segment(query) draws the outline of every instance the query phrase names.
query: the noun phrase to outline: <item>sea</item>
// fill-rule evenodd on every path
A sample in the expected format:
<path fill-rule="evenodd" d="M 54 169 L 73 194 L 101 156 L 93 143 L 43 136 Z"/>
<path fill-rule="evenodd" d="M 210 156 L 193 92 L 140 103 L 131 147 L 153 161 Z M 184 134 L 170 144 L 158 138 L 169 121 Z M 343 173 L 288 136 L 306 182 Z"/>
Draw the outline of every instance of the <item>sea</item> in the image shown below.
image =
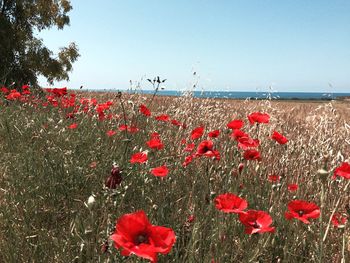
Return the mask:
<path fill-rule="evenodd" d="M 166 96 L 182 96 L 188 94 L 196 98 L 212 98 L 235 99 L 248 99 L 257 100 L 261 99 L 290 100 L 337 100 L 346 98 L 350 98 L 350 93 L 340 93 L 310 92 L 256 92 L 248 91 L 250 92 L 238 91 L 186 91 L 164 90 L 160 90 L 155 94 Z M 136 90 L 121 91 L 123 92 L 134 93 L 150 94 L 154 94 L 154 90 Z"/>

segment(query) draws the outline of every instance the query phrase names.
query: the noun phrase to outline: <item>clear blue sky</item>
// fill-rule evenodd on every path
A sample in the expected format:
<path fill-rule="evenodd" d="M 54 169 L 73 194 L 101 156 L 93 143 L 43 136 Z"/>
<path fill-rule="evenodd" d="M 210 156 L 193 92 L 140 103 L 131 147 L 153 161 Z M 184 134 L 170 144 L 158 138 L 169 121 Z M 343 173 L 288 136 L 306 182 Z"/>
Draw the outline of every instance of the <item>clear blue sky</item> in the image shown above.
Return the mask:
<path fill-rule="evenodd" d="M 252 90 L 267 90 L 270 85 L 277 91 L 330 91 L 329 82 L 335 91 L 343 92 L 350 91 L 350 0 L 344 0 L 243 0 L 239 1 L 231 0 L 108 0 L 101 1 L 91 0 L 72 0 L 73 9 L 70 13 L 71 25 L 62 31 L 52 29 L 38 34 L 43 38 L 46 45 L 56 51 L 74 40 L 79 47 L 81 56 L 74 66 L 70 82 L 54 83 L 58 86 L 66 85 L 71 88 L 77 88 L 81 85 L 89 89 L 125 89 L 129 87 L 129 80 L 137 81 L 144 77 L 151 78 L 157 75 L 168 79 L 165 86 L 170 90 L 188 88 L 193 79 L 192 70 L 197 71 L 199 78 L 199 86 L 206 90 Z M 143 89 L 150 89 L 149 83 L 142 81 Z"/>

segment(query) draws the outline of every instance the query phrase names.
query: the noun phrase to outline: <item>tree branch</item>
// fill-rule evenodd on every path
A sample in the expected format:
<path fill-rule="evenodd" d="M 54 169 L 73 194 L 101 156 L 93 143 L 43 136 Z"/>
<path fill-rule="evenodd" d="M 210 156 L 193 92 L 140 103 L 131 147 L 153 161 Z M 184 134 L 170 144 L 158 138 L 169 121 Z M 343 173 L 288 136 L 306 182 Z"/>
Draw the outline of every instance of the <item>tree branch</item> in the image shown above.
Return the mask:
<path fill-rule="evenodd" d="M 6 1 L 7 2 L 6 0 L 2 0 L 0 1 L 1 5 L 1 14 L 5 14 L 4 13 L 6 9 L 6 3 L 7 5 Z"/>

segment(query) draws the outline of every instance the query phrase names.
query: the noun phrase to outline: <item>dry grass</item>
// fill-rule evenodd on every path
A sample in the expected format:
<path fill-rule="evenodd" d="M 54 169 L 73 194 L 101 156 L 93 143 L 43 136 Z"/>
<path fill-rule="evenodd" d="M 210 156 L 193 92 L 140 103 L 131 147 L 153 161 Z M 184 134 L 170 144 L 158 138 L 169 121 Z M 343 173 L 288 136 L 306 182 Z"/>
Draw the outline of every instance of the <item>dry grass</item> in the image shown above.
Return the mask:
<path fill-rule="evenodd" d="M 71 110 L 52 107 L 35 107 L 30 103 L 11 102 L 7 107 L 4 102 L 0 107 L 0 149 L 3 154 L 0 161 L 0 262 L 138 262 L 137 257 L 124 258 L 112 247 L 104 254 L 100 249 L 112 232 L 116 218 L 139 209 L 145 210 L 153 223 L 173 228 L 177 236 L 177 241 L 170 254 L 159 258 L 159 262 L 209 262 L 213 259 L 219 262 L 338 262 L 349 260 L 349 223 L 344 230 L 331 227 L 322 243 L 331 215 L 334 211 L 345 213 L 350 201 L 348 183 L 344 180 L 331 180 L 332 172 L 341 162 L 350 159 L 350 104 L 346 101 L 321 102 L 277 101 L 250 101 L 214 99 L 195 99 L 188 97 L 156 97 L 124 94 L 120 99 L 113 94 L 82 94 L 78 96 L 94 96 L 101 102 L 112 100 L 114 104 L 109 112 L 118 115 L 111 120 L 98 121 L 96 114 L 77 113 L 75 121 L 80 126 L 75 130 L 66 129 L 73 121 L 64 117 Z M 271 214 L 277 232 L 248 236 L 235 216 L 222 213 L 214 208 L 213 200 L 218 194 L 232 192 L 247 199 L 250 209 L 264 210 Z M 185 168 L 181 165 L 185 157 L 181 140 L 189 138 L 190 130 L 204 124 L 207 132 L 219 128 L 223 133 L 213 142 L 221 155 L 221 161 L 199 158 Z M 230 138 L 226 125 L 230 120 L 239 118 L 246 121 L 244 130 L 253 137 L 260 139 L 261 162 L 244 161 L 235 141 Z M 288 201 L 296 198 L 312 201 L 322 207 L 322 220 L 314 220 L 307 226 L 300 222 L 285 220 L 284 215 Z M 129 160 L 132 153 L 147 149 L 146 142 L 153 131 L 159 132 L 166 148 L 158 152 L 150 151 L 148 164 L 143 165 L 130 165 Z M 172 125 L 158 122 L 139 114 L 138 107 L 142 103 L 149 105 L 153 116 L 164 113 L 188 125 L 186 130 Z M 114 191 L 102 188 L 114 161 L 123 169 L 123 183 Z M 127 117 L 127 122 L 136 124 L 140 129 L 140 133 L 132 134 L 118 133 L 112 137 L 105 136 L 108 129 L 116 130 L 124 122 L 122 104 Z M 246 116 L 255 111 L 267 112 L 271 117 L 270 124 L 257 126 L 249 125 Z M 164 163 L 168 165 L 170 173 L 164 180 L 151 176 L 149 169 Z M 289 140 L 286 146 L 278 145 L 269 138 L 273 130 L 281 131 Z M 321 167 L 330 172 L 324 182 L 324 200 L 321 204 L 321 190 L 323 182 L 317 172 Z M 273 172 L 282 176 L 280 183 L 273 184 L 266 179 Z M 91 193 L 97 197 L 93 207 L 88 208 L 85 204 Z M 300 186 L 297 192 L 292 193 L 286 190 L 289 183 L 296 183 Z M 241 175 L 236 172 L 240 162 L 247 164 Z M 192 213 L 197 218 L 190 225 L 185 221 Z M 90 168 L 91 162 L 97 162 L 97 167 Z"/>

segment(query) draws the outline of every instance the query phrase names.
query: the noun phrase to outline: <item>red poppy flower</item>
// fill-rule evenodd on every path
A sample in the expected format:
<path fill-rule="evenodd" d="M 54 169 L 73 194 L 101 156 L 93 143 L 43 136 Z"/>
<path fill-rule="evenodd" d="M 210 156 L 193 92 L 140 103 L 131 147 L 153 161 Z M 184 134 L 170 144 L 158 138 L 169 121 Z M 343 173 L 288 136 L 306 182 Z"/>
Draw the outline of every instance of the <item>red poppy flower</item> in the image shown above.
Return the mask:
<path fill-rule="evenodd" d="M 151 173 L 155 176 L 159 177 L 163 177 L 167 176 L 169 171 L 167 167 L 165 166 L 161 166 L 159 167 L 158 167 L 151 169 Z"/>
<path fill-rule="evenodd" d="M 308 219 L 313 218 L 318 218 L 320 215 L 320 210 L 318 206 L 315 203 L 309 202 L 302 200 L 293 200 L 295 201 L 290 201 L 288 204 L 288 210 L 290 210 L 285 213 L 285 218 L 289 220 L 293 218 L 297 219 L 301 221 L 306 224 L 310 223 Z"/>
<path fill-rule="evenodd" d="M 15 100 L 20 99 L 22 95 L 16 90 L 14 89 L 10 91 L 10 92 L 6 97 L 7 100 Z"/>
<path fill-rule="evenodd" d="M 198 155 L 202 155 L 208 152 L 208 151 L 212 151 L 213 149 L 213 142 L 210 140 L 205 140 L 203 141 L 199 144 L 199 145 L 197 149 L 197 153 Z"/>
<path fill-rule="evenodd" d="M 347 216 L 344 216 L 338 213 L 334 213 L 331 219 L 331 221 L 334 227 L 341 228 L 343 228 L 345 225 L 348 219 Z"/>
<path fill-rule="evenodd" d="M 186 157 L 184 162 L 182 163 L 183 167 L 185 167 L 189 165 L 193 160 L 193 156 L 191 155 Z"/>
<path fill-rule="evenodd" d="M 238 140 L 238 148 L 245 150 L 247 150 L 249 148 L 254 148 L 259 146 L 260 142 L 258 139 L 253 139 L 249 137 L 240 137 Z"/>
<path fill-rule="evenodd" d="M 251 234 L 269 232 L 273 232 L 275 231 L 275 227 L 271 227 L 270 225 L 272 224 L 272 220 L 271 216 L 267 213 L 263 211 L 253 210 L 249 210 L 245 212 L 239 214 L 239 219 L 241 223 L 245 226 L 245 233 L 247 234 Z"/>
<path fill-rule="evenodd" d="M 54 88 L 52 91 L 52 93 L 59 97 L 64 96 L 68 94 L 67 89 L 67 87 L 62 87 L 64 88 Z"/>
<path fill-rule="evenodd" d="M 281 176 L 274 174 L 273 175 L 269 175 L 268 178 L 269 181 L 272 182 L 279 182 L 281 178 Z"/>
<path fill-rule="evenodd" d="M 124 131 L 128 129 L 128 125 L 120 125 L 118 129 L 121 131 Z"/>
<path fill-rule="evenodd" d="M 246 200 L 239 197 L 231 193 L 227 193 L 219 195 L 215 199 L 215 207 L 219 210 L 225 213 L 238 213 L 236 214 L 242 213 L 242 211 L 248 207 L 248 204 Z"/>
<path fill-rule="evenodd" d="M 139 129 L 135 126 L 122 125 L 117 128 L 121 131 L 125 131 L 126 129 L 126 131 L 131 133 L 135 133 L 139 131 Z"/>
<path fill-rule="evenodd" d="M 164 254 L 168 254 L 171 250 L 175 242 L 175 232 L 170 228 L 152 225 L 149 221 L 144 211 L 141 210 L 134 213 L 122 215 L 117 221 L 115 231 L 111 238 L 114 242 L 114 244 L 117 249 L 121 249 L 121 254 L 124 256 L 129 256 L 130 254 L 134 254 L 142 258 L 147 259 L 154 263 L 157 262 L 157 257 L 158 253 Z"/>
<path fill-rule="evenodd" d="M 338 178 L 336 177 L 338 176 L 342 177 L 346 179 L 350 179 L 350 164 L 346 162 L 343 162 L 340 166 L 335 169 L 334 174 L 332 178 L 334 179 Z"/>
<path fill-rule="evenodd" d="M 170 121 L 172 122 L 171 123 L 176 126 L 181 126 L 181 123 L 175 119 L 174 119 Z"/>
<path fill-rule="evenodd" d="M 249 149 L 245 151 L 243 155 L 244 159 L 249 160 L 256 160 L 260 161 L 261 160 L 261 156 L 259 152 L 257 150 L 253 149 Z"/>
<path fill-rule="evenodd" d="M 164 148 L 164 144 L 162 142 L 159 138 L 155 137 L 156 138 L 153 138 L 146 142 L 146 143 L 151 149 L 155 149 L 160 150 Z"/>
<path fill-rule="evenodd" d="M 233 130 L 237 129 L 241 129 L 243 127 L 244 123 L 243 121 L 238 119 L 239 120 L 234 120 L 228 123 L 227 126 L 228 128 Z"/>
<path fill-rule="evenodd" d="M 213 142 L 209 140 L 204 140 L 199 144 L 197 149 L 196 156 L 202 156 L 211 157 L 215 157 L 216 160 L 218 160 L 220 159 L 220 155 L 219 152 L 213 149 Z"/>
<path fill-rule="evenodd" d="M 297 191 L 298 187 L 298 185 L 296 184 L 288 184 L 287 189 L 291 192 Z"/>
<path fill-rule="evenodd" d="M 210 138 L 216 138 L 220 135 L 220 131 L 219 130 L 216 130 L 209 132 L 208 135 Z"/>
<path fill-rule="evenodd" d="M 248 137 L 250 136 L 246 133 L 238 129 L 235 129 L 230 136 L 236 140 L 238 140 L 243 137 Z"/>
<path fill-rule="evenodd" d="M 195 144 L 194 143 L 191 143 L 187 144 L 185 149 L 184 150 L 184 151 L 191 152 L 192 152 L 195 147 Z"/>
<path fill-rule="evenodd" d="M 108 137 L 109 136 L 110 137 L 116 134 L 116 132 L 112 130 L 108 130 L 106 133 Z"/>
<path fill-rule="evenodd" d="M 121 172 L 119 167 L 114 165 L 113 166 L 110 175 L 106 180 L 105 182 L 105 186 L 110 189 L 116 189 L 116 188 L 122 181 Z"/>
<path fill-rule="evenodd" d="M 30 90 L 28 89 L 24 90 L 23 90 L 21 94 L 23 95 L 27 95 L 31 94 Z"/>
<path fill-rule="evenodd" d="M 141 104 L 139 108 L 140 111 L 143 115 L 147 116 L 151 116 L 151 111 L 143 104 Z"/>
<path fill-rule="evenodd" d="M 0 90 L 2 93 L 6 94 L 10 92 L 9 89 L 8 89 L 5 87 L 1 87 Z"/>
<path fill-rule="evenodd" d="M 281 134 L 276 131 L 274 131 L 271 138 L 278 142 L 279 144 L 283 144 L 282 145 L 287 143 L 288 141 L 288 139 Z"/>
<path fill-rule="evenodd" d="M 147 153 L 143 152 L 141 152 L 133 154 L 130 160 L 130 163 L 134 164 L 135 163 L 144 163 L 148 160 Z"/>
<path fill-rule="evenodd" d="M 73 123 L 67 127 L 70 129 L 75 129 L 79 126 L 78 125 L 77 123 Z"/>
<path fill-rule="evenodd" d="M 67 88 L 65 87 L 63 88 L 56 88 L 50 89 L 52 88 L 46 88 L 45 90 L 50 93 L 51 93 L 57 97 L 59 97 L 63 96 L 67 94 Z"/>
<path fill-rule="evenodd" d="M 155 117 L 156 120 L 166 122 L 170 120 L 170 117 L 168 115 L 164 114 L 160 115 Z"/>
<path fill-rule="evenodd" d="M 198 127 L 194 129 L 191 133 L 191 139 L 194 140 L 199 138 L 202 137 L 202 136 L 204 132 L 204 127 L 202 126 L 200 127 Z"/>
<path fill-rule="evenodd" d="M 269 123 L 270 116 L 268 114 L 259 112 L 254 112 L 249 115 L 248 114 L 248 119 L 251 124 L 258 123 Z"/>

